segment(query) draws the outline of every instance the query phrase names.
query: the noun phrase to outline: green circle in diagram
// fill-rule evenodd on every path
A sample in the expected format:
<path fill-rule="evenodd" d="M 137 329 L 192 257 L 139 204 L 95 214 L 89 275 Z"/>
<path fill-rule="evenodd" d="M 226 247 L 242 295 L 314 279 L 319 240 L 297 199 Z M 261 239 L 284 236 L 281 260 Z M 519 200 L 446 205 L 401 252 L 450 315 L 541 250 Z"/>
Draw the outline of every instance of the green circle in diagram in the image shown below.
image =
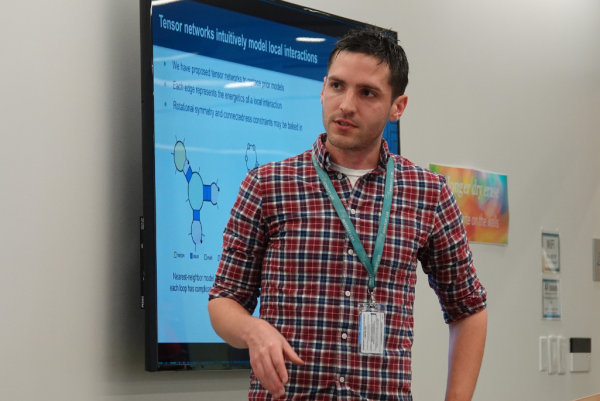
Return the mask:
<path fill-rule="evenodd" d="M 175 146 L 174 151 L 174 159 L 177 170 L 181 172 L 183 169 L 186 158 L 186 152 L 184 144 L 180 141 L 178 141 Z"/>
<path fill-rule="evenodd" d="M 203 182 L 200 176 L 197 172 L 194 172 L 191 177 L 188 187 L 188 198 L 191 206 L 193 210 L 200 210 L 202 207 L 204 199 L 203 198 Z"/>

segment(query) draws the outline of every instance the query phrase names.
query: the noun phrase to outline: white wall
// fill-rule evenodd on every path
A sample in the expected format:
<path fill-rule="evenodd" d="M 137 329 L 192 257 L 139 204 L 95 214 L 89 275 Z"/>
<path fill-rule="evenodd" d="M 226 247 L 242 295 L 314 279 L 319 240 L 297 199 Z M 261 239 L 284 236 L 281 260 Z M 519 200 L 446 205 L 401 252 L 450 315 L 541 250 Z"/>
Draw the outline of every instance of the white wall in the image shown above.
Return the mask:
<path fill-rule="evenodd" d="M 100 0 L 76 1 L 58 0 L 4 3 L 0 28 L 0 189 L 0 362 L 0 398 L 8 400 L 238 400 L 245 399 L 248 372 L 199 372 L 151 374 L 143 371 L 143 313 L 138 308 L 138 241 L 137 220 L 142 211 L 138 2 L 134 1 Z M 411 64 L 409 106 L 402 120 L 402 153 L 423 166 L 430 162 L 475 168 L 508 174 L 511 223 L 508 247 L 472 245 L 478 271 L 489 292 L 489 338 L 476 399 L 496 401 L 509 399 L 568 400 L 600 391 L 600 283 L 591 281 L 591 240 L 600 235 L 600 3 L 594 0 L 394 1 L 301 0 L 301 4 L 398 30 Z M 413 389 L 416 400 L 443 399 L 447 332 L 435 298 L 422 274 L 417 291 Z M 549 334 L 593 337 L 593 372 L 553 377 L 537 371 L 537 337 Z M 540 318 L 540 227 L 561 229 L 563 322 L 543 322 Z"/>

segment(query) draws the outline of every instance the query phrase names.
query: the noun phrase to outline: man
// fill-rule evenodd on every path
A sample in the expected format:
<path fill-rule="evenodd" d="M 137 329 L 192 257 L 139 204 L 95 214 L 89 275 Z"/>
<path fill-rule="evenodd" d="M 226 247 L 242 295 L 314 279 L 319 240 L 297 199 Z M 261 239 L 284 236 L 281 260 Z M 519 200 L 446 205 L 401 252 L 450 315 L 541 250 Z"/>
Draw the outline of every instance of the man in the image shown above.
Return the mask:
<path fill-rule="evenodd" d="M 356 30 L 341 40 L 331 54 L 321 96 L 325 133 L 317 139 L 312 150 L 282 162 L 268 163 L 249 172 L 241 187 L 224 234 L 224 249 L 214 286 L 210 293 L 209 311 L 214 330 L 233 347 L 249 348 L 252 370 L 249 398 L 255 400 L 278 398 L 305 400 L 410 400 L 410 353 L 413 329 L 412 313 L 417 259 L 429 277 L 429 284 L 436 292 L 451 332 L 446 400 L 471 400 L 479 371 L 486 336 L 486 294 L 475 273 L 461 215 L 443 177 L 416 166 L 402 157 L 390 154 L 382 134 L 386 122 L 399 120 L 407 104 L 408 64 L 403 49 L 381 31 Z M 260 319 L 251 316 L 260 294 L 261 302 Z"/>

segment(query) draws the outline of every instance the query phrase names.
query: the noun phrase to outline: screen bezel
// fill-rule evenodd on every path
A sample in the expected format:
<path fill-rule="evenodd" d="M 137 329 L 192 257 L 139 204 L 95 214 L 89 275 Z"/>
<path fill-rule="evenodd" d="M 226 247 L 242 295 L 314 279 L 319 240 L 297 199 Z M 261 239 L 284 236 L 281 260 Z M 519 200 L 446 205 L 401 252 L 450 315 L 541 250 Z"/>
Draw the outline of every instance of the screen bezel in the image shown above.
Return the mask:
<path fill-rule="evenodd" d="M 145 311 L 145 369 L 151 372 L 173 370 L 209 370 L 250 369 L 248 349 L 235 349 L 226 343 L 188 343 L 174 344 L 158 343 L 157 299 L 156 228 L 156 221 L 154 131 L 154 97 L 152 15 L 153 0 L 140 0 L 141 84 L 142 122 L 143 204 L 143 216 L 141 226 L 141 285 L 142 307 Z M 339 38 L 354 27 L 366 27 L 371 25 L 279 0 L 187 0 L 208 5 Z M 400 154 L 400 127 L 397 121 L 397 149 L 390 143 L 390 150 L 394 153 Z M 202 355 L 202 361 L 189 360 L 195 355 Z M 397 33 L 390 30 L 389 34 L 397 39 Z M 171 348 L 180 347 L 176 356 Z M 164 358 L 171 352 L 172 358 Z M 188 360 L 180 360 L 186 356 Z"/>

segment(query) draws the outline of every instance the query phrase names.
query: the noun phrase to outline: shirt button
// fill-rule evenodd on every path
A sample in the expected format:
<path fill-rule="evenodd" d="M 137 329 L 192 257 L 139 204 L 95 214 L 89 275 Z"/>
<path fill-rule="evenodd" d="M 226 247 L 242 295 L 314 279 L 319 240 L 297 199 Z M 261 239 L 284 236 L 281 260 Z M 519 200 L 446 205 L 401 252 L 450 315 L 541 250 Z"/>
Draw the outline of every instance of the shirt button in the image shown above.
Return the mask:
<path fill-rule="evenodd" d="M 345 296 L 349 297 L 351 294 L 351 292 L 349 291 L 345 291 Z"/>
<path fill-rule="evenodd" d="M 338 174 L 337 177 L 337 178 L 341 180 L 343 178 L 342 174 Z"/>
<path fill-rule="evenodd" d="M 353 255 L 354 253 L 355 252 L 351 249 L 349 249 L 348 252 L 349 255 Z"/>
<path fill-rule="evenodd" d="M 356 210 L 355 209 L 351 209 L 351 214 L 354 214 L 352 215 L 356 214 Z"/>
<path fill-rule="evenodd" d="M 344 383 L 345 382 L 345 378 L 343 376 L 339 378 L 340 383 Z"/>
<path fill-rule="evenodd" d="M 346 340 L 347 338 L 348 337 L 346 333 L 343 333 L 342 335 L 342 339 Z"/>

